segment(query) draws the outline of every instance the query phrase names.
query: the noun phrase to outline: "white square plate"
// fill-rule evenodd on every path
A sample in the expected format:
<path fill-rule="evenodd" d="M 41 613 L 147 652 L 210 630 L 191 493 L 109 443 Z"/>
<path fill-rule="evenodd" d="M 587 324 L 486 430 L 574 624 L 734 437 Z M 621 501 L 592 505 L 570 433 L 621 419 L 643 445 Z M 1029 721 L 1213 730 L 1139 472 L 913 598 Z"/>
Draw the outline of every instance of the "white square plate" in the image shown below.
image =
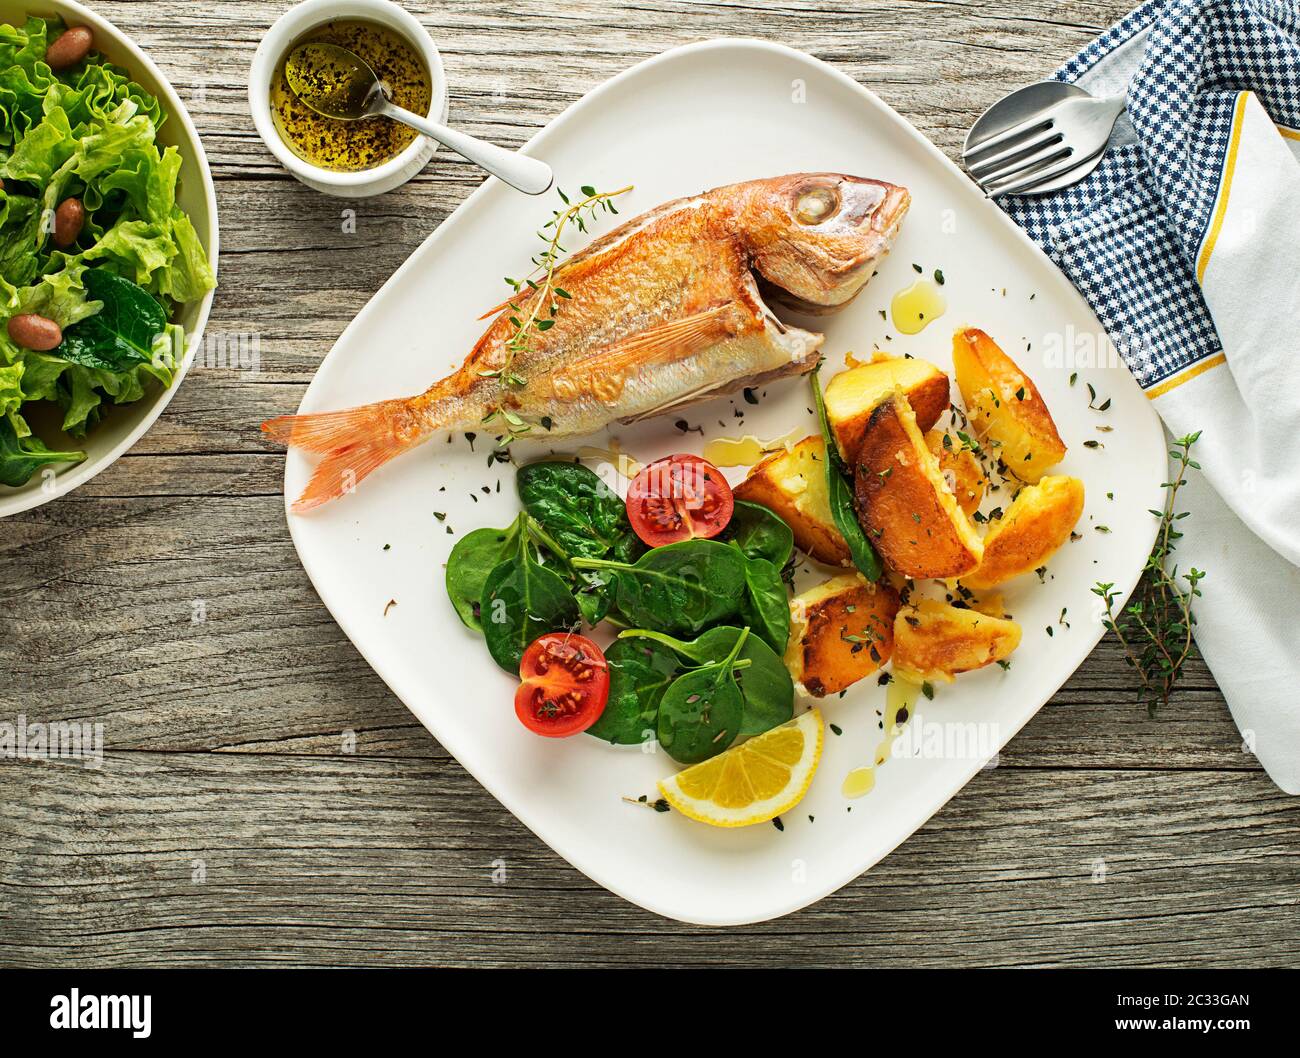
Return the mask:
<path fill-rule="evenodd" d="M 669 199 L 730 182 L 798 171 L 839 171 L 907 185 L 914 202 L 895 249 L 872 284 L 845 312 L 822 319 L 829 375 L 848 350 L 910 352 L 950 369 L 951 330 L 963 322 L 986 329 L 1035 378 L 1071 451 L 1058 471 L 1083 478 L 1088 496 L 1079 539 L 1054 556 L 1045 583 L 1032 575 L 1011 584 L 1006 603 L 1024 628 L 1024 640 L 1009 671 L 995 667 L 965 676 L 919 709 L 924 722 L 992 724 L 999 749 L 1071 675 L 1102 634 L 1092 585 L 1100 579 L 1131 591 L 1151 545 L 1166 462 L 1158 420 L 1130 374 L 1107 350 L 1098 322 L 1068 282 L 998 209 L 910 125 L 853 80 L 806 54 L 763 42 L 723 40 L 680 48 L 643 63 L 595 90 L 537 135 L 528 150 L 553 164 L 562 187 L 636 185 L 618 204 L 627 218 Z M 970 758 L 889 760 L 868 796 L 848 802 L 840 791 L 845 774 L 875 756 L 884 689 L 868 678 L 822 708 L 843 735 L 827 734 L 825 755 L 810 793 L 783 824 L 723 831 L 623 802 L 646 793 L 673 767 L 665 754 L 609 746 L 590 737 L 542 740 L 520 726 L 511 705 L 515 682 L 493 664 L 481 641 L 459 623 L 442 589 L 443 563 L 458 537 L 479 526 L 506 526 L 517 513 L 512 466 L 488 466 L 489 439 L 434 441 L 378 471 L 353 494 L 306 517 L 288 516 L 294 543 L 322 600 L 378 674 L 446 748 L 519 819 L 573 865 L 613 891 L 659 914 L 694 923 L 736 924 L 769 919 L 805 906 L 842 886 L 891 851 L 959 790 L 985 762 Z M 502 298 L 503 282 L 536 252 L 534 233 L 551 206 L 490 181 L 472 195 L 406 262 L 339 338 L 306 393 L 301 411 L 320 411 L 419 392 L 459 364 L 485 326 L 475 318 Z M 811 423 L 806 379 L 775 383 L 738 431 L 729 400 L 691 407 L 683 416 L 713 436 L 745 432 L 774 438 Z M 879 314 L 894 293 L 917 278 L 913 266 L 944 272 L 947 316 L 913 338 L 900 337 Z M 673 416 L 610 432 L 642 462 L 678 450 L 701 451 L 705 438 L 676 429 Z M 309 475 L 311 458 L 293 452 L 286 463 L 286 494 L 296 497 Z M 1111 404 L 1105 412 L 1090 409 L 1086 383 Z M 516 446 L 520 463 L 545 452 Z"/>

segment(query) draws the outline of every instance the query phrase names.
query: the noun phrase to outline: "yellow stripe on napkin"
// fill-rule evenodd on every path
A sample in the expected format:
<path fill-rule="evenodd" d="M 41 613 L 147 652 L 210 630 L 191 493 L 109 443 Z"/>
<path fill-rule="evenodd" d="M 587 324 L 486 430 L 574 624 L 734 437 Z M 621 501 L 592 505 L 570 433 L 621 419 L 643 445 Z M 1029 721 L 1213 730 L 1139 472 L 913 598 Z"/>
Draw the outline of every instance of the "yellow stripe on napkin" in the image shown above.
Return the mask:
<path fill-rule="evenodd" d="M 1209 370 L 1226 362 L 1226 358 L 1223 352 L 1209 357 L 1193 365 L 1177 375 L 1158 384 L 1144 391 L 1149 400 L 1153 400 L 1168 393 L 1185 383 Z"/>
<path fill-rule="evenodd" d="M 1197 272 L 1198 284 L 1202 282 L 1225 218 L 1239 148 L 1246 102 L 1247 98 L 1251 93 L 1243 91 L 1238 94 L 1234 110 L 1232 130 L 1220 188 L 1211 225 L 1198 257 Z"/>

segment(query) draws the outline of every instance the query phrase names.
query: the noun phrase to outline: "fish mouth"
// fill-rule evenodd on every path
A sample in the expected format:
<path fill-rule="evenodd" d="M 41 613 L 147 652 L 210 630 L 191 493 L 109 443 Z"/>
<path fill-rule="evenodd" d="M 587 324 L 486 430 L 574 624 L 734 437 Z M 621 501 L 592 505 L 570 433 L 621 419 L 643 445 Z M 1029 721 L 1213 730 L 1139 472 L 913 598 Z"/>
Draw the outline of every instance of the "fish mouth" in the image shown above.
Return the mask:
<path fill-rule="evenodd" d="M 848 256 L 828 259 L 819 268 L 823 281 L 818 292 L 826 294 L 822 300 L 813 301 L 790 290 L 755 270 L 755 275 L 761 295 L 767 303 L 789 311 L 809 316 L 824 316 L 838 312 L 853 302 L 873 277 L 877 266 L 892 249 L 911 202 L 910 191 L 898 185 L 883 185 L 885 193 L 878 206 L 867 214 L 858 228 L 863 244 L 859 252 Z"/>
<path fill-rule="evenodd" d="M 782 214 L 782 231 L 759 248 L 753 260 L 765 296 L 774 304 L 807 315 L 822 315 L 842 309 L 860 293 L 893 245 L 912 201 L 906 187 L 870 178 L 838 173 L 799 174 L 780 193 L 790 212 Z M 816 219 L 816 209 L 825 211 L 825 219 Z M 803 212 L 807 206 L 814 212 L 811 218 Z"/>
<path fill-rule="evenodd" d="M 860 181 L 881 189 L 883 194 L 874 207 L 864 211 L 856 226 L 856 236 L 862 247 L 857 253 L 838 258 L 832 257 L 824 268 L 825 274 L 833 279 L 850 280 L 858 273 L 865 273 L 889 252 L 897 238 L 899 230 L 911 204 L 911 195 L 907 188 L 873 181 Z M 864 274 L 859 282 L 854 285 L 842 304 L 853 298 L 871 277 Z"/>

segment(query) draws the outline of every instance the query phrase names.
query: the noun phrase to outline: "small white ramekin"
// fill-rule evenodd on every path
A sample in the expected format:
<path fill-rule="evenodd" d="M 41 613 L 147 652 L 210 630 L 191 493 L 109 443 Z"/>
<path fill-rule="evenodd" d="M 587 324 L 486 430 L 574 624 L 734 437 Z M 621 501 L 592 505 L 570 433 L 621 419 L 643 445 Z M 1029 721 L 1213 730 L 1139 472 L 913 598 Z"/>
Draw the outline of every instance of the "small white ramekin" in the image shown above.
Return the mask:
<path fill-rule="evenodd" d="M 339 19 L 362 19 L 388 26 L 410 41 L 424 60 L 430 75 L 432 93 L 428 117 L 444 123 L 447 112 L 447 85 L 441 57 L 424 27 L 406 10 L 388 0 L 305 0 L 281 16 L 262 39 L 254 54 L 249 77 L 249 103 L 255 126 L 265 144 L 285 168 L 306 185 L 324 193 L 347 198 L 358 198 L 382 194 L 408 181 L 426 165 L 438 146 L 432 140 L 419 135 L 400 155 L 374 168 L 355 172 L 340 172 L 314 166 L 297 156 L 283 143 L 273 123 L 270 101 L 270 82 L 276 65 L 297 38 L 324 23 Z"/>

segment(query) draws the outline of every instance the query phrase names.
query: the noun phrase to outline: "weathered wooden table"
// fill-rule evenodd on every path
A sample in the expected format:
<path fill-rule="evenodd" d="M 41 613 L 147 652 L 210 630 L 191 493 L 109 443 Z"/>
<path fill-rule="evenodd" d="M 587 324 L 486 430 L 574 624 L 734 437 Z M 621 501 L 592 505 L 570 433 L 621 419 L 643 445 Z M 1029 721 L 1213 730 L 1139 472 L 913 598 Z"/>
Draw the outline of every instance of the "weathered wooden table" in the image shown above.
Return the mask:
<path fill-rule="evenodd" d="M 257 39 L 288 4 L 224 0 L 94 3 L 144 45 L 188 101 L 215 173 L 222 223 L 221 283 L 209 328 L 218 340 L 257 339 L 259 371 L 198 364 L 161 420 L 133 452 L 73 496 L 0 524 L 0 719 L 102 721 L 108 753 L 98 771 L 70 762 L 0 760 L 0 963 L 11 965 L 791 964 L 950 965 L 1243 965 L 1300 963 L 1300 805 L 1277 791 L 1246 752 L 1210 674 L 1195 663 L 1173 705 L 1153 720 L 1133 702 L 1117 649 L 1106 641 L 1002 756 L 902 847 L 862 878 L 810 909 L 773 923 L 723 932 L 687 927 L 644 912 L 592 884 L 533 837 L 449 757 L 374 675 L 320 605 L 289 543 L 281 499 L 282 454 L 263 443 L 256 423 L 293 407 L 334 338 L 404 258 L 481 180 L 479 172 L 446 153 L 405 189 L 357 206 L 356 233 L 343 231 L 340 202 L 304 189 L 276 164 L 253 131 L 245 97 L 246 73 Z M 951 155 L 975 116 L 1005 90 L 1047 72 L 1125 10 L 1115 0 L 786 0 L 776 3 L 643 1 L 630 7 L 572 0 L 408 2 L 444 52 L 454 121 L 473 133 L 516 145 L 589 89 L 639 60 L 684 42 L 737 33 L 783 41 L 834 63 L 876 91 Z"/>

